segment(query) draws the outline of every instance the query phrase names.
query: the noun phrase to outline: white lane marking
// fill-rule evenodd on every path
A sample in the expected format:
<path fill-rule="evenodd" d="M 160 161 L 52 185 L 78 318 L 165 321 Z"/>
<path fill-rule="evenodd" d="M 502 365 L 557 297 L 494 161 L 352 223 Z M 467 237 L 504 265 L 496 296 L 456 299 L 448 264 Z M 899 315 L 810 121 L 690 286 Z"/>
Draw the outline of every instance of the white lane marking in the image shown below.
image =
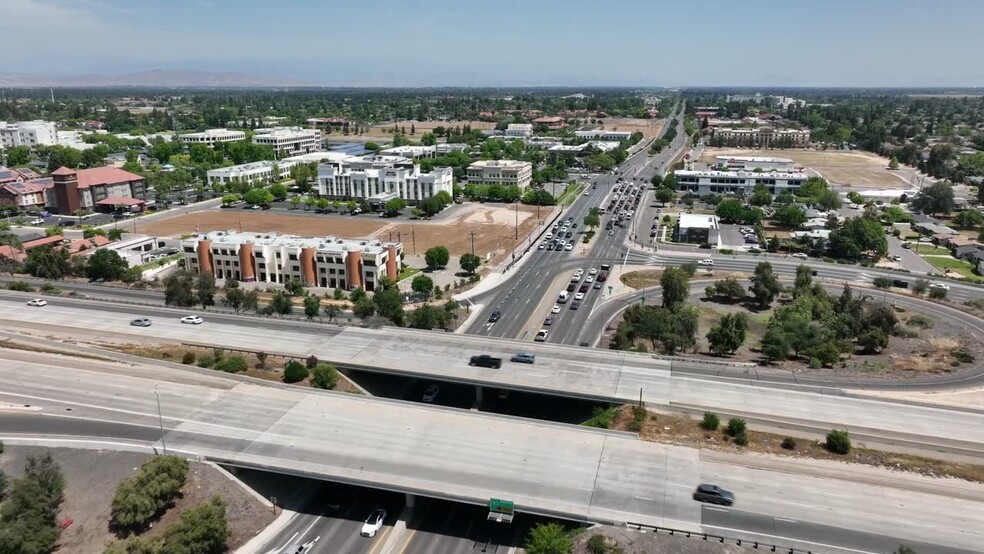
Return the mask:
<path fill-rule="evenodd" d="M 750 533 L 744 530 L 731 528 L 708 525 L 703 525 L 703 527 L 711 529 L 717 529 L 730 532 L 751 534 L 755 536 L 766 537 L 772 539 L 777 539 L 814 545 L 833 550 L 852 552 L 860 554 L 878 554 L 873 551 L 859 550 L 845 547 L 810 541 L 789 537 L 760 533 Z"/>
<path fill-rule="evenodd" d="M 654 499 L 650 497 L 646 497 L 637 495 L 634 495 L 634 498 L 644 501 L 652 502 Z"/>
<path fill-rule="evenodd" d="M 289 539 L 278 549 L 275 551 L 280 551 L 287 547 L 290 543 L 291 544 L 298 535 L 295 531 L 294 535 L 292 535 L 290 539 Z M 296 514 L 295 517 L 296 517 L 301 514 Z"/>
<path fill-rule="evenodd" d="M 798 523 L 798 521 L 796 520 L 786 518 L 778 517 L 774 517 L 776 518 L 772 518 L 776 521 L 780 521 L 790 523 Z"/>
<path fill-rule="evenodd" d="M 705 506 L 706 509 L 710 511 L 715 511 L 725 513 L 729 513 L 730 511 L 726 509 L 713 506 Z"/>
<path fill-rule="evenodd" d="M 315 517 L 311 524 L 303 531 L 299 534 L 299 540 L 304 538 L 304 537 L 315 525 L 319 523 L 323 516 L 325 515 L 326 511 L 323 510 L 319 515 Z"/>

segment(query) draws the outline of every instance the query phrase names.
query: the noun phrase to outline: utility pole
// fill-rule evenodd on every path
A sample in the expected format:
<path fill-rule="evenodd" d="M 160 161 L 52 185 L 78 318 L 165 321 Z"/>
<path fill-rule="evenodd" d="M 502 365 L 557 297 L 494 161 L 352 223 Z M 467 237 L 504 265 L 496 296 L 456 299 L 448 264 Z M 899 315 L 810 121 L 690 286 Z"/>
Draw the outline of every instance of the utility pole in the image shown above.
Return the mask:
<path fill-rule="evenodd" d="M 476 234 L 474 231 L 470 231 L 469 234 L 471 238 L 471 252 L 474 257 L 475 254 L 475 238 Z"/>
<path fill-rule="evenodd" d="M 514 240 L 518 240 L 518 214 L 519 200 L 517 199 L 515 206 L 515 233 Z"/>
<path fill-rule="evenodd" d="M 155 394 L 158 412 L 159 418 L 159 422 L 161 438 L 163 454 L 167 455 L 165 436 L 162 417 L 158 388 L 155 384 Z"/>
<path fill-rule="evenodd" d="M 413 253 L 416 257 L 415 238 L 415 229 L 412 225 L 411 227 L 412 237 L 412 243 Z"/>

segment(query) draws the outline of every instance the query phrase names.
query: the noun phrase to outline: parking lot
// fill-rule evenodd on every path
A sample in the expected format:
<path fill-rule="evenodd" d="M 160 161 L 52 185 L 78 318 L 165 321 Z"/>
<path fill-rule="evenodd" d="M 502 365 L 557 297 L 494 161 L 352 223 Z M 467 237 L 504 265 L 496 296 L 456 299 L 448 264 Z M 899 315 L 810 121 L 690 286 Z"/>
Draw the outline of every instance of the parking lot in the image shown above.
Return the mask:
<path fill-rule="evenodd" d="M 740 231 L 741 226 L 733 224 L 724 224 L 720 226 L 719 237 L 719 248 L 728 249 L 745 249 L 758 246 L 756 243 L 749 243 L 745 241 L 744 234 Z"/>

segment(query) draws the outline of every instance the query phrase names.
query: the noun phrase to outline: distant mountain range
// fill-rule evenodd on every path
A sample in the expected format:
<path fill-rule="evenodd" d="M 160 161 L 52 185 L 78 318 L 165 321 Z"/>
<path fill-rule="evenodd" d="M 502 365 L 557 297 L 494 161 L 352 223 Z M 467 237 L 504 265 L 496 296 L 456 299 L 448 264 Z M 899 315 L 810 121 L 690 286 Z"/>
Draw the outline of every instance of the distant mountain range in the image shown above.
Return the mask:
<path fill-rule="evenodd" d="M 0 87 L 152 87 L 159 88 L 182 87 L 244 88 L 257 87 L 306 86 L 304 82 L 283 80 L 233 72 L 217 72 L 170 70 L 151 70 L 117 75 L 90 74 L 59 77 L 23 74 L 0 74 Z"/>

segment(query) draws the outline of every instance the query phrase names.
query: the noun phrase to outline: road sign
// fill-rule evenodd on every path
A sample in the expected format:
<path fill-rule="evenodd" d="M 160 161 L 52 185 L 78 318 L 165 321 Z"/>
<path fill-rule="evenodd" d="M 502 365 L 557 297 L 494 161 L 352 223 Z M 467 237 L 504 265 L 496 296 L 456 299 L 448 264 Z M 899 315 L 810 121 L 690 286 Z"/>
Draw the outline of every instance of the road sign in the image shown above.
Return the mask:
<path fill-rule="evenodd" d="M 493 498 L 491 498 L 489 502 L 489 510 L 494 513 L 513 514 L 514 510 L 514 502 L 510 501 Z"/>

